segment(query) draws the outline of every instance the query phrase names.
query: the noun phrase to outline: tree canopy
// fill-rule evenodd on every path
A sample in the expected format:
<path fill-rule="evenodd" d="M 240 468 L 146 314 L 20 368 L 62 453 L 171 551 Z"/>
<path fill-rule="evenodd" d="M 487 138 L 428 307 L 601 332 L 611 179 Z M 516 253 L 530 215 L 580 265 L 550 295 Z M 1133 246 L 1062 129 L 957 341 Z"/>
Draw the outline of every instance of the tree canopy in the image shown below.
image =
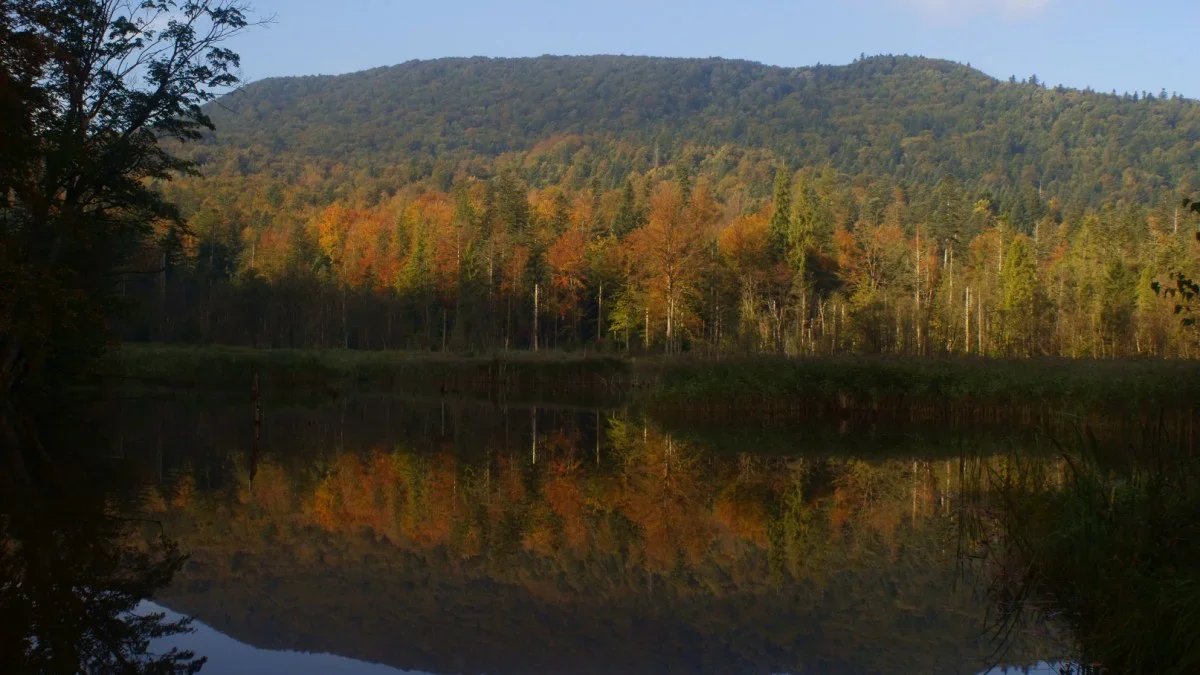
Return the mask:
<path fill-rule="evenodd" d="M 899 182 L 933 184 L 950 175 L 973 191 L 992 191 L 1026 223 L 1041 216 L 1029 195 L 1051 193 L 1068 203 L 1096 206 L 1107 198 L 1148 198 L 1159 188 L 1200 184 L 1200 105 L 1179 97 L 1116 95 L 1045 86 L 1037 81 L 1005 82 L 950 61 L 902 56 L 869 57 L 844 66 L 784 68 L 732 60 L 610 56 L 544 57 L 515 59 L 457 58 L 413 62 L 346 75 L 266 79 L 241 89 L 211 111 L 221 131 L 197 155 L 215 172 L 259 173 L 299 178 L 305 167 L 319 161 L 385 188 L 390 181 L 428 178 L 441 187 L 458 174 L 489 176 L 496 165 L 519 166 L 522 178 L 536 185 L 567 183 L 579 188 L 595 177 L 606 188 L 619 186 L 629 173 L 681 164 L 718 179 L 734 174 L 743 182 L 783 161 L 790 167 L 829 166 L 849 175 L 866 174 Z"/>
<path fill-rule="evenodd" d="M 172 154 L 159 142 L 163 139 L 196 140 L 213 125 L 202 105 L 214 99 L 218 92 L 237 83 L 238 56 L 220 45 L 225 39 L 249 26 L 244 7 L 236 0 L 166 0 L 130 3 L 119 0 L 3 0 L 0 4 L 0 84 L 4 132 L 0 162 L 0 393 L 7 394 L 20 371 L 39 370 L 48 362 L 66 368 L 94 350 L 120 291 L 114 280 L 132 272 L 146 243 L 154 236 L 169 243 L 182 223 L 178 210 L 151 183 L 191 170 L 193 163 Z"/>

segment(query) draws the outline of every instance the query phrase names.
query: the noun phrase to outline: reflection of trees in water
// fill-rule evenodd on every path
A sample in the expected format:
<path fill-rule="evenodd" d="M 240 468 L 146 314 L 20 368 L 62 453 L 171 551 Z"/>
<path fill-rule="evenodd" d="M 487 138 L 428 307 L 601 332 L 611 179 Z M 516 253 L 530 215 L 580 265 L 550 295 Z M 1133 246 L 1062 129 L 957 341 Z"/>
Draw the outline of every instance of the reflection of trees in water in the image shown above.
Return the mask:
<path fill-rule="evenodd" d="M 410 668 L 455 670 L 485 664 L 495 672 L 523 672 L 544 658 L 578 670 L 569 652 L 587 647 L 605 655 L 618 646 L 641 665 L 675 663 L 657 649 L 703 650 L 711 671 L 790 669 L 800 657 L 850 673 L 876 670 L 953 671 L 981 661 L 982 606 L 968 589 L 955 588 L 955 514 L 963 469 L 957 461 L 715 453 L 642 421 L 616 416 L 603 420 L 600 442 L 567 425 L 539 424 L 535 462 L 531 424 L 502 433 L 455 447 L 448 434 L 430 445 L 417 433 L 400 442 L 377 441 L 297 451 L 290 445 L 260 456 L 251 485 L 250 452 L 221 453 L 229 475 L 214 478 L 199 455 L 177 465 L 146 502 L 196 554 L 195 563 L 163 600 L 247 640 L 275 648 L 296 648 L 288 636 L 313 635 L 318 615 L 326 649 Z M 511 645 L 513 639 L 552 635 L 558 646 L 534 657 Z M 388 635 L 428 635 L 407 648 Z M 270 605 L 268 625 L 287 625 L 287 631 L 267 630 L 259 608 Z M 340 623 L 328 617 L 361 615 L 363 620 Z M 466 639 L 474 646 L 467 656 L 455 642 Z"/>
<path fill-rule="evenodd" d="M 44 452 L 35 441 L 23 442 L 9 421 L 0 418 L 0 449 L 6 466 L 0 472 L 0 662 L 12 673 L 196 673 L 205 659 L 174 648 L 164 653 L 154 653 L 150 646 L 154 640 L 188 631 L 190 620 L 168 621 L 161 614 L 133 614 L 139 603 L 170 583 L 184 559 L 173 542 L 160 534 L 145 537 L 144 523 L 117 517 L 117 496 L 111 488 L 114 477 L 106 466 L 85 458 Z"/>
<path fill-rule="evenodd" d="M 313 461 L 269 456 L 255 463 L 253 484 L 246 454 L 232 455 L 233 480 L 222 490 L 198 492 L 193 474 L 182 469 L 149 494 L 143 505 L 174 520 L 212 512 L 221 514 L 216 522 L 237 532 L 304 533 L 312 528 L 335 535 L 365 534 L 407 551 L 446 548 L 456 560 L 506 560 L 515 554 L 557 562 L 566 570 L 575 561 L 602 556 L 620 559 L 628 573 L 636 568 L 664 574 L 716 564 L 725 567 L 770 565 L 772 575 L 796 579 L 820 576 L 849 562 L 866 566 L 878 556 L 895 557 L 903 543 L 915 544 L 951 532 L 953 516 L 950 504 L 959 489 L 959 464 L 942 461 L 878 460 L 715 455 L 644 423 L 614 417 L 605 421 L 604 462 L 594 465 L 593 450 L 567 431 L 551 430 L 540 433 L 536 463 L 528 449 L 493 448 L 469 461 L 450 447 L 423 451 L 404 446 L 335 452 Z"/>

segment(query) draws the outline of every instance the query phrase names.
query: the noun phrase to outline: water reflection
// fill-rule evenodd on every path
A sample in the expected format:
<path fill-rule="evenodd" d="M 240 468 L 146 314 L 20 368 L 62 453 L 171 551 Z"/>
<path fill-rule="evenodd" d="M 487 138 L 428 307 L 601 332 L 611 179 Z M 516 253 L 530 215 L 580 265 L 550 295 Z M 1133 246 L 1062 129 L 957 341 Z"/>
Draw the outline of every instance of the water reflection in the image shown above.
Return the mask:
<path fill-rule="evenodd" d="M 430 675 L 416 671 L 405 671 L 378 664 L 367 663 L 331 654 L 316 654 L 304 652 L 267 650 L 242 643 L 200 622 L 194 622 L 188 635 L 164 638 L 156 643 L 166 646 L 190 647 L 208 659 L 203 672 L 224 675 L 260 675 L 277 673 L 291 675 L 323 675 L 329 673 L 350 673 L 354 675 Z M 144 602 L 138 612 L 162 612 L 170 619 L 183 619 L 182 615 L 151 602 Z"/>
<path fill-rule="evenodd" d="M 188 631 L 190 619 L 132 611 L 147 597 L 168 585 L 184 559 L 171 539 L 147 529 L 151 524 L 123 517 L 131 503 L 121 503 L 120 476 L 90 454 L 61 452 L 59 447 L 44 447 L 26 423 L 0 417 L 0 449 L 5 465 L 0 472 L 0 663 L 5 673 L 196 673 L 205 661 L 183 647 L 161 649 L 151 643 Z"/>
<path fill-rule="evenodd" d="M 875 460 L 866 446 L 858 454 L 801 447 L 790 453 L 713 452 L 697 439 L 682 440 L 633 415 L 580 410 L 407 403 L 377 400 L 342 404 L 319 411 L 268 412 L 258 449 L 245 411 L 146 408 L 120 425 L 120 450 L 153 477 L 138 507 L 163 523 L 191 557 L 156 600 L 244 643 L 272 650 L 325 652 L 402 669 L 439 673 L 636 672 L 981 672 L 995 652 L 986 632 L 986 599 L 974 582 L 975 570 L 957 557 L 962 534 L 956 501 L 965 481 L 985 471 L 988 460 L 947 460 L 944 451 Z M 1007 661 L 1030 663 L 1062 655 L 1048 640 L 1022 629 L 1008 646 Z"/>

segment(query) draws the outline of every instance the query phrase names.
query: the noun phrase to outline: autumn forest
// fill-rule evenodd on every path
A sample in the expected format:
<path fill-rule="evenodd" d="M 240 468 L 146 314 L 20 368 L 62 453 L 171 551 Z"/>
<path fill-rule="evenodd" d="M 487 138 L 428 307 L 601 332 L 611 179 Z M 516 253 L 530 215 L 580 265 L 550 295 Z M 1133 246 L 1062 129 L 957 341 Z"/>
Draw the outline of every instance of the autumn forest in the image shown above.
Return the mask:
<path fill-rule="evenodd" d="M 1200 465 L 1196 454 L 1200 350 L 1200 102 L 1166 90 L 1121 92 L 1051 86 L 1034 74 L 995 77 L 965 64 L 914 56 L 861 56 L 848 64 L 780 67 L 733 59 L 590 56 L 436 58 L 340 75 L 242 79 L 243 38 L 274 21 L 239 0 L 0 0 L 0 520 L 0 670 L 7 672 L 379 672 L 384 663 L 407 672 L 997 672 L 996 665 L 1047 673 L 1200 672 Z M 288 2 L 286 11 L 320 24 L 369 16 Z M 266 41 L 252 45 L 278 61 L 263 72 L 306 72 Z"/>
<path fill-rule="evenodd" d="M 122 277 L 121 293 L 141 306 L 119 329 L 129 339 L 284 347 L 469 351 L 561 348 L 661 353 L 818 355 L 852 353 L 1099 357 L 1195 355 L 1195 337 L 1161 289 L 1200 264 L 1195 214 L 1180 205 L 1196 178 L 1200 106 L 1167 93 L 1120 95 L 1047 88 L 1034 78 L 1001 82 L 954 63 L 902 57 L 872 57 L 847 66 L 789 70 L 723 60 L 546 57 L 514 60 L 458 59 L 414 63 L 335 78 L 267 79 L 228 96 L 213 107 L 216 135 L 181 148 L 201 172 L 163 185 L 164 194 L 188 215 L 187 229 L 164 227 L 143 265 L 159 272 Z M 807 132 L 783 115 L 820 118 Z"/>

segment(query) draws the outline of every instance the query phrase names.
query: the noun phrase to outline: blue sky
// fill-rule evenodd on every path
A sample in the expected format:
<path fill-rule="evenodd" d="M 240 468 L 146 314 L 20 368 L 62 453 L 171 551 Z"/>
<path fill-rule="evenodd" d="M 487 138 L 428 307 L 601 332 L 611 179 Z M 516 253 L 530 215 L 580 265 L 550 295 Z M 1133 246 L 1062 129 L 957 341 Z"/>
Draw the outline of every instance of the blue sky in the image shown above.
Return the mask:
<path fill-rule="evenodd" d="M 415 59 L 470 55 L 503 56 L 613 53 L 670 56 L 720 56 L 788 66 L 848 63 L 861 53 L 917 54 L 965 62 L 999 78 L 1037 76 L 1046 83 L 1108 91 L 1174 91 L 1200 99 L 1200 0 L 751 0 L 503 0 L 419 0 L 250 0 L 260 15 L 275 15 L 275 24 L 238 38 L 232 46 L 243 55 L 243 75 L 248 81 L 278 75 L 343 73 Z"/>

